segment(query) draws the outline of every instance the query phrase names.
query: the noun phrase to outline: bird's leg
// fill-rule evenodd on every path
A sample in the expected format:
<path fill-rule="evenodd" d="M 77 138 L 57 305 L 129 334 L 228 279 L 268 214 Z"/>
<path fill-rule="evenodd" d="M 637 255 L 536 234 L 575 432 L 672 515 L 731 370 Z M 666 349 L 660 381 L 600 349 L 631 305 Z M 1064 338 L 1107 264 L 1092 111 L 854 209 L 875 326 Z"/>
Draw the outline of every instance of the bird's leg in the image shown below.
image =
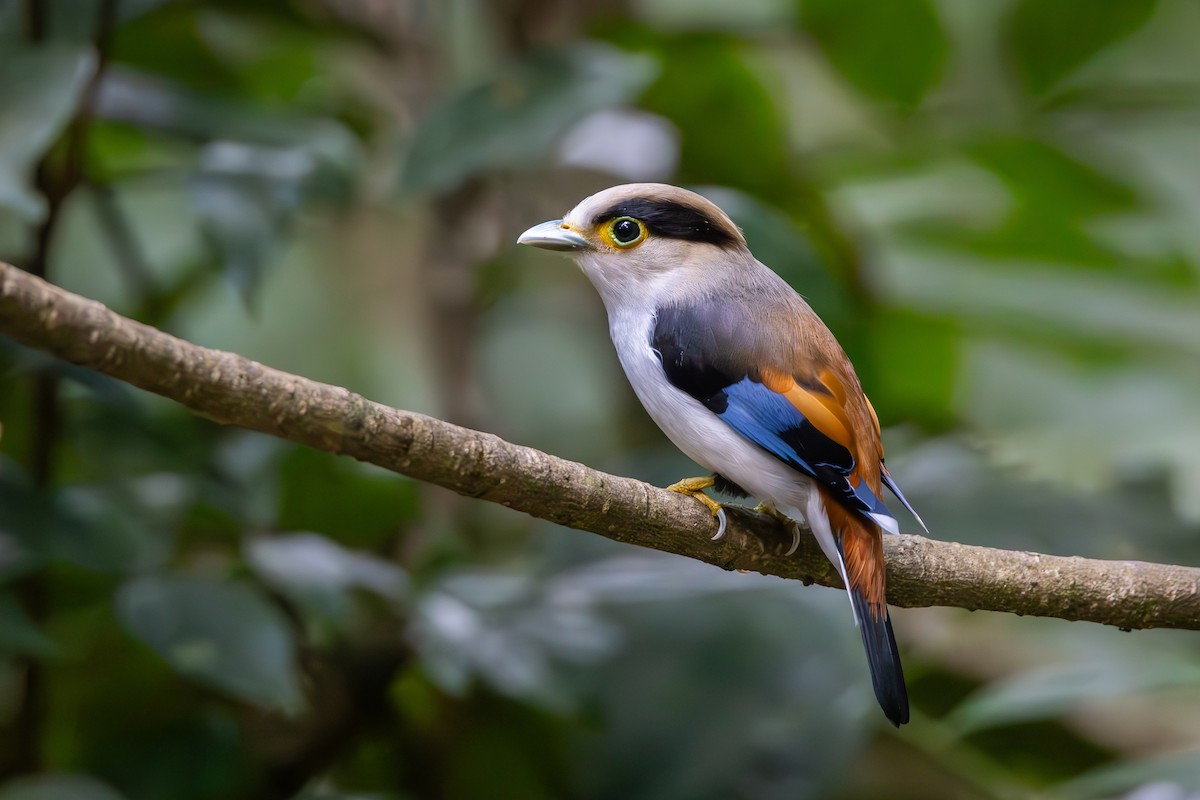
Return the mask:
<path fill-rule="evenodd" d="M 785 525 L 791 533 L 793 538 L 791 546 L 786 552 L 785 555 L 789 556 L 795 553 L 799 546 L 801 539 L 801 535 L 799 523 L 779 511 L 774 505 L 767 503 L 761 503 L 753 509 L 754 512 L 768 515 L 773 517 Z"/>
<path fill-rule="evenodd" d="M 725 510 L 720 503 L 704 493 L 705 489 L 711 488 L 715 482 L 712 476 L 685 478 L 665 488 L 670 491 L 690 496 L 703 503 L 718 520 L 719 524 L 716 534 L 712 538 L 713 542 L 719 540 L 725 535 L 727 521 Z"/>

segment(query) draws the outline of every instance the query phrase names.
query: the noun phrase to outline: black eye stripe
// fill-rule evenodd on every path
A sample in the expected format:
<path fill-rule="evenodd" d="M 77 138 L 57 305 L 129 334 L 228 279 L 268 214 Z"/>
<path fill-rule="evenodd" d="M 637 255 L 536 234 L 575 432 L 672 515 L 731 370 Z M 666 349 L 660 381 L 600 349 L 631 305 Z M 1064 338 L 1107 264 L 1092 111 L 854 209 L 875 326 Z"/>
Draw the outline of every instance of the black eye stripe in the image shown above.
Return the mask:
<path fill-rule="evenodd" d="M 629 217 L 642 221 L 653 236 L 709 243 L 722 247 L 739 244 L 740 236 L 723 220 L 714 220 L 694 208 L 675 202 L 634 198 L 617 204 L 593 217 L 593 224 L 598 225 L 620 217 Z"/>

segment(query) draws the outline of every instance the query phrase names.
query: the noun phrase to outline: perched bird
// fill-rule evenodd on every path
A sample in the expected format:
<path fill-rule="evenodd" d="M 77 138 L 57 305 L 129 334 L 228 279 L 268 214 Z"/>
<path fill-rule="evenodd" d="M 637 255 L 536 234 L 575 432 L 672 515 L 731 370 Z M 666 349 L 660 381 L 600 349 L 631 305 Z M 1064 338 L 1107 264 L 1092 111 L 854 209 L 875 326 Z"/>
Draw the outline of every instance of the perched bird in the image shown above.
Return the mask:
<path fill-rule="evenodd" d="M 804 518 L 845 584 L 866 651 L 875 693 L 886 716 L 896 727 L 910 720 L 907 693 L 886 603 L 882 530 L 898 534 L 898 523 L 881 500 L 884 485 L 912 512 L 884 465 L 879 423 L 851 364 L 835 337 L 800 295 L 752 255 L 740 230 L 715 204 L 695 193 L 664 184 L 631 184 L 609 188 L 583 200 L 562 219 L 536 225 L 519 236 L 518 243 L 570 253 L 599 292 L 607 311 L 611 337 L 626 375 L 645 409 L 676 446 L 714 475 L 683 480 L 669 488 L 698 498 L 721 520 L 716 539 L 725 532 L 724 510 L 702 490 L 712 487 L 755 497 L 777 514 Z"/>

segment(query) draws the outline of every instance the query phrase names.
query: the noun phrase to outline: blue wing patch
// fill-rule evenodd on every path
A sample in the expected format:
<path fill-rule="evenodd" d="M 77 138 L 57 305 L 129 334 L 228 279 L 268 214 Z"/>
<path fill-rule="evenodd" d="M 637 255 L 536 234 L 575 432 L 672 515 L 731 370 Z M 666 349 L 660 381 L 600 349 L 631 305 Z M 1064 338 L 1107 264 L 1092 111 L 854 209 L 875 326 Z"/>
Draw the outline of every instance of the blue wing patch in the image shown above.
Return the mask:
<path fill-rule="evenodd" d="M 721 390 L 725 397 L 724 410 L 717 415 L 741 435 L 762 447 L 776 457 L 820 482 L 848 507 L 860 512 L 888 530 L 896 526 L 894 518 L 882 501 L 863 480 L 855 487 L 849 479 L 856 465 L 850 451 L 824 434 L 807 420 L 803 414 L 782 395 L 757 382 L 745 378 Z"/>

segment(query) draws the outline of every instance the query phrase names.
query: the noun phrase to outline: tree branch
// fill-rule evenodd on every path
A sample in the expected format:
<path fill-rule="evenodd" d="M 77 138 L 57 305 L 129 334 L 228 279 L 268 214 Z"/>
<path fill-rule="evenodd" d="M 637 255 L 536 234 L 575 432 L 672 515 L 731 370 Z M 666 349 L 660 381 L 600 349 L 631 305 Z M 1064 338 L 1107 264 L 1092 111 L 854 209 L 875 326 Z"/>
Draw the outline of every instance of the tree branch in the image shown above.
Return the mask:
<path fill-rule="evenodd" d="M 728 533 L 722 541 L 711 542 L 716 522 L 701 505 L 685 497 L 630 479 L 611 475 L 420 414 L 389 408 L 341 388 L 284 373 L 234 354 L 203 348 L 123 317 L 96 302 L 74 295 L 7 264 L 0 263 L 0 331 L 21 343 L 165 396 L 204 416 L 356 459 L 608 538 L 694 558 L 727 569 L 747 570 L 831 586 L 841 583 L 811 536 L 806 534 L 796 555 L 783 556 L 791 537 L 775 520 L 739 510 L 731 513 Z M 905 535 L 885 538 L 890 603 L 910 607 L 941 605 L 1097 622 L 1128 629 L 1162 627 L 1200 630 L 1200 568 L 1127 561 L 1104 561 L 984 548 Z"/>

